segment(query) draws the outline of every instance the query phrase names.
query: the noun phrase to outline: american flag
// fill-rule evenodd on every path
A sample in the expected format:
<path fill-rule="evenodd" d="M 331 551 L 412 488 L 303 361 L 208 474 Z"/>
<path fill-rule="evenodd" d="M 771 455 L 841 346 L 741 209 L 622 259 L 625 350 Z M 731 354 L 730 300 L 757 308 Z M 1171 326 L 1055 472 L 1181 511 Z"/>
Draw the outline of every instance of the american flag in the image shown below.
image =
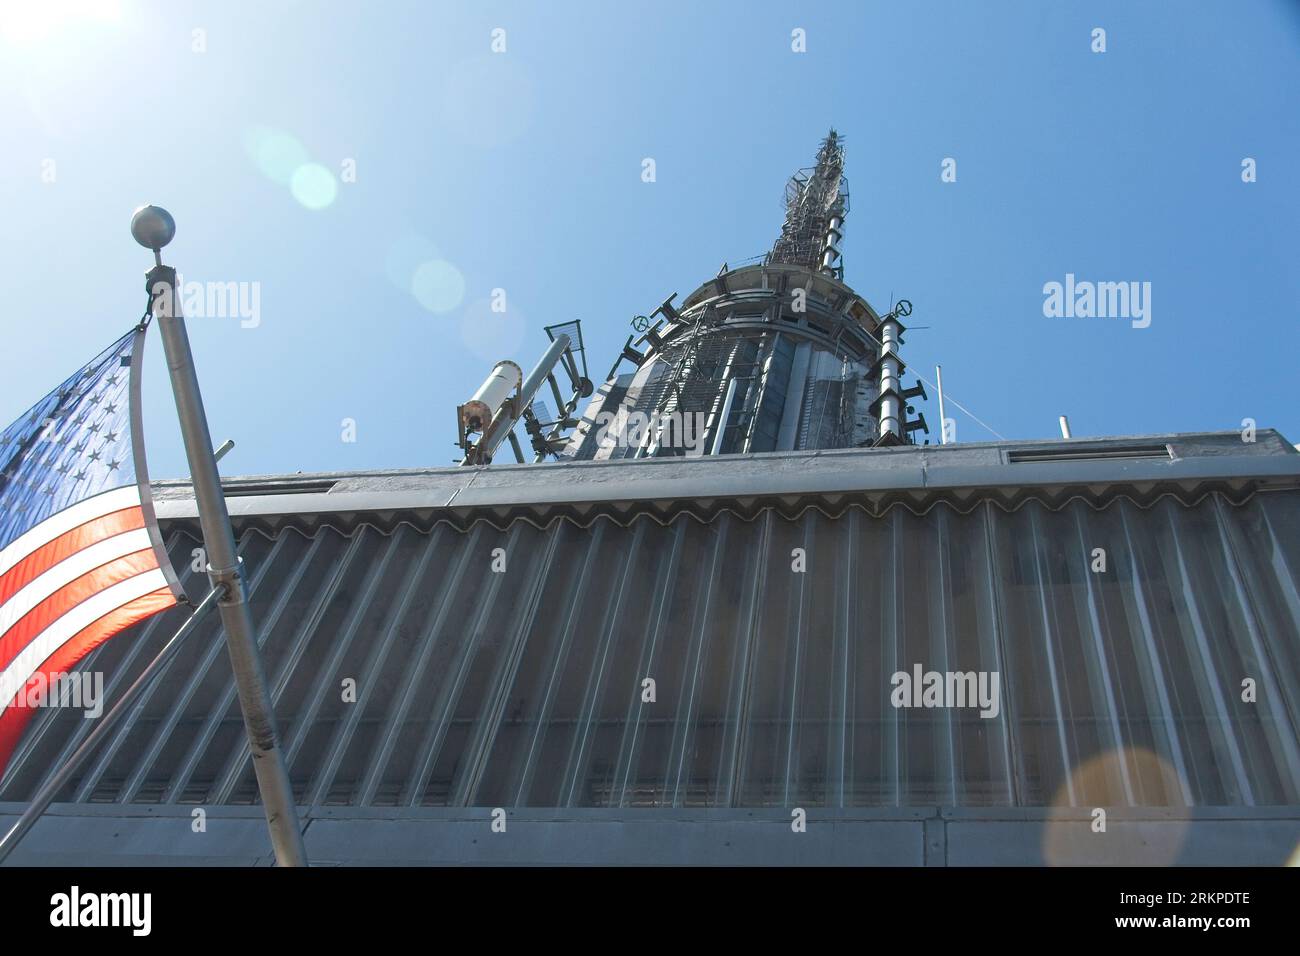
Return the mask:
<path fill-rule="evenodd" d="M 29 410 L 0 435 L 0 706 L 0 774 L 4 769 L 32 713 L 33 692 L 59 674 L 65 674 L 90 651 L 131 624 L 177 603 L 184 596 L 162 545 L 155 520 L 143 451 L 139 405 L 140 364 L 145 328 L 137 327 L 112 344 Z"/>

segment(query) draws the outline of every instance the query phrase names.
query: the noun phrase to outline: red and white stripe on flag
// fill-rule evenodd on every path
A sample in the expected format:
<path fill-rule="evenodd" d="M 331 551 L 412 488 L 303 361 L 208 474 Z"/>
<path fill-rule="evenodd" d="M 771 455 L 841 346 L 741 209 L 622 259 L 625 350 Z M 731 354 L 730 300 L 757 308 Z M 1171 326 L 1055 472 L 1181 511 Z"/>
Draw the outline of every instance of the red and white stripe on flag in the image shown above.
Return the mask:
<path fill-rule="evenodd" d="M 155 523 L 140 440 L 138 389 L 143 329 L 133 330 L 65 382 L 0 436 L 0 638 L 0 772 L 5 768 L 40 700 L 38 694 L 104 641 L 142 619 L 176 604 L 182 593 L 163 550 Z"/>

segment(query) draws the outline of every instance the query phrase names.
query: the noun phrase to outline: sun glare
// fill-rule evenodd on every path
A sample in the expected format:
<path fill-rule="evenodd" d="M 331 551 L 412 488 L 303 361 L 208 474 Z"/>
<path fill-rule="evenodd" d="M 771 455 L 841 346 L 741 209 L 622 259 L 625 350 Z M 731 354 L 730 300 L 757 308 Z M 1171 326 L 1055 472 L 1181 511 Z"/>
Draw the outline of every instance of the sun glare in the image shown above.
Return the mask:
<path fill-rule="evenodd" d="M 11 46 L 20 47 L 32 46 L 59 34 L 67 27 L 84 24 L 111 23 L 119 21 L 122 13 L 121 0 L 0 0 L 0 39 Z"/>

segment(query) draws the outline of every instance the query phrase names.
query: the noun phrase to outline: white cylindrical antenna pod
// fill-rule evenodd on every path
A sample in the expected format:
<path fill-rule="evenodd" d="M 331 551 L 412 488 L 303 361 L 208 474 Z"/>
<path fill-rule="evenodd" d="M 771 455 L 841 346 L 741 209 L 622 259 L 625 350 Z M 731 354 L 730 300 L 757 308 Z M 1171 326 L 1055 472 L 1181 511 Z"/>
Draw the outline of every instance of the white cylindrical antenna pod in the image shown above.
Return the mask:
<path fill-rule="evenodd" d="M 570 336 L 562 333 L 557 335 L 538 363 L 519 387 L 518 408 L 498 413 L 489 424 L 484 427 L 483 434 L 476 448 L 473 461 L 469 455 L 461 464 L 490 464 L 496 448 L 512 430 L 522 414 L 524 409 L 528 407 L 537 391 L 553 370 L 571 343 Z"/>
<path fill-rule="evenodd" d="M 880 327 L 881 356 L 878 392 L 880 396 L 878 433 L 881 438 L 890 433 L 898 440 L 905 436 L 901 395 L 901 375 L 902 369 L 898 355 L 898 341 L 900 325 L 892 313 L 884 317 Z"/>
<path fill-rule="evenodd" d="M 1064 439 L 1070 439 L 1072 436 L 1067 416 L 1061 415 L 1059 418 L 1060 430 Z"/>
<path fill-rule="evenodd" d="M 941 432 L 940 437 L 940 444 L 948 444 L 948 437 L 947 420 L 945 411 L 944 396 L 942 380 L 941 366 L 936 365 L 935 369 L 940 417 Z"/>
<path fill-rule="evenodd" d="M 486 429 L 500 408 L 521 385 L 523 377 L 522 369 L 512 361 L 504 360 L 498 363 L 472 398 L 461 407 L 462 423 L 467 434 L 480 432 Z"/>
<path fill-rule="evenodd" d="M 835 262 L 840 258 L 839 244 L 842 238 L 841 228 L 843 221 L 840 216 L 832 216 L 825 237 L 820 267 L 822 271 L 833 271 Z"/>

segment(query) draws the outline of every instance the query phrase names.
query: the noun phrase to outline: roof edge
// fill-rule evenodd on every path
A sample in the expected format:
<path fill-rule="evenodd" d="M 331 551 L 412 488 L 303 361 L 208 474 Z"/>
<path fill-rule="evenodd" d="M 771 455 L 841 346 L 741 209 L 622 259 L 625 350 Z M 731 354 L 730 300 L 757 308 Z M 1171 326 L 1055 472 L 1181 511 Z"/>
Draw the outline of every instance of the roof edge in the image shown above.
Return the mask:
<path fill-rule="evenodd" d="M 239 478 L 223 481 L 232 518 L 470 509 L 658 503 L 686 500 L 740 499 L 896 492 L 922 499 L 966 490 L 987 492 L 1005 498 L 1027 490 L 1179 487 L 1185 493 L 1203 486 L 1250 488 L 1300 487 L 1300 454 L 1274 430 L 1259 430 L 1253 443 L 1243 442 L 1238 431 L 1127 437 L 767 453 L 762 454 L 446 468 Z M 167 520 L 193 518 L 197 513 L 188 481 L 155 482 L 158 517 Z"/>

